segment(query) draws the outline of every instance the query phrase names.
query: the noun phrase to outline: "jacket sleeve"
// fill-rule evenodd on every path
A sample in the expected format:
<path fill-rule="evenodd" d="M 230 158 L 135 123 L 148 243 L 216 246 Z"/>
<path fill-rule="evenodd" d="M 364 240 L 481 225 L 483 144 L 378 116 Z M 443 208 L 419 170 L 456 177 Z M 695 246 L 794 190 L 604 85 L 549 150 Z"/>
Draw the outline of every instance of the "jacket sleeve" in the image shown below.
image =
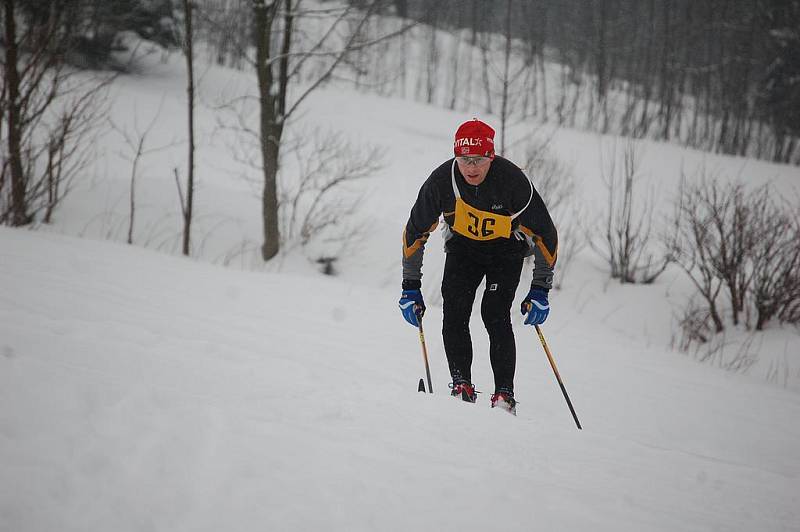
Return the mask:
<path fill-rule="evenodd" d="M 429 178 L 421 188 L 416 201 L 411 210 L 409 218 L 403 233 L 403 256 L 402 260 L 403 276 L 403 289 L 420 288 L 421 282 L 424 247 L 431 232 L 436 228 L 441 212 L 441 203 L 438 191 L 432 178 Z"/>
<path fill-rule="evenodd" d="M 520 221 L 519 229 L 527 239 L 535 261 L 531 286 L 549 290 L 552 286 L 554 268 L 557 260 L 558 237 L 556 229 L 549 213 L 541 197 L 531 184 L 532 197 L 528 206 L 519 217 Z"/>

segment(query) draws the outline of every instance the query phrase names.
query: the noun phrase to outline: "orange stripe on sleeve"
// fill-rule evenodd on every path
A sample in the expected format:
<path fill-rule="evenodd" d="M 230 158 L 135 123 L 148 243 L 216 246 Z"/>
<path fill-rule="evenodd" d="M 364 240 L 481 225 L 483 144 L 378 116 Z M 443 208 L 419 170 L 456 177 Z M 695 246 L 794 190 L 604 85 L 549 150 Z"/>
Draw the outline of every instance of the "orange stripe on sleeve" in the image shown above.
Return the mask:
<path fill-rule="evenodd" d="M 431 232 L 433 232 L 438 225 L 438 219 L 421 237 L 417 239 L 409 246 L 406 245 L 406 230 L 404 229 L 402 238 L 403 242 L 403 249 L 404 257 L 407 258 L 411 257 L 427 240 Z"/>
<path fill-rule="evenodd" d="M 536 246 L 542 253 L 549 266 L 553 267 L 557 258 L 557 249 L 552 252 L 547 248 L 540 236 L 534 233 L 528 228 L 521 224 L 520 223 L 519 229 L 523 231 L 527 236 L 533 239 Z"/>

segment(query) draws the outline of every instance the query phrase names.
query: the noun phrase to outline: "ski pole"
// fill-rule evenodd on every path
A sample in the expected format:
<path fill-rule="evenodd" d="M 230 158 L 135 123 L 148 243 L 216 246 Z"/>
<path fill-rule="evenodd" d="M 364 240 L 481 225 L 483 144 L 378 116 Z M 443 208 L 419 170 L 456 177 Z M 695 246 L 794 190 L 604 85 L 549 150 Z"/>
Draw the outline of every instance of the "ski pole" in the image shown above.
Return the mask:
<path fill-rule="evenodd" d="M 574 409 L 563 383 L 553 358 L 539 325 L 535 325 L 540 341 L 543 347 L 553 371 L 573 417 L 578 429 L 582 429 L 582 428 Z"/>
<path fill-rule="evenodd" d="M 432 394 L 433 393 L 428 358 L 421 317 L 419 317 L 419 336 L 422 348 L 423 356 L 427 379 L 428 388 L 428 392 Z M 420 391 L 424 391 L 424 387 L 420 386 Z M 420 379 L 420 384 L 422 384 L 422 379 Z"/>

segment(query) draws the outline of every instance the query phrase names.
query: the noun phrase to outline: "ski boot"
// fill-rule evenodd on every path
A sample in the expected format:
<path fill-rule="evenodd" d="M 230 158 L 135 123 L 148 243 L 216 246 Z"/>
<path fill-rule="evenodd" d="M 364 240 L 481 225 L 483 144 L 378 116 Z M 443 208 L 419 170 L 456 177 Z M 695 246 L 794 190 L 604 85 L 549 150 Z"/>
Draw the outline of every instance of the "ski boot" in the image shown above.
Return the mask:
<path fill-rule="evenodd" d="M 477 393 L 473 385 L 467 382 L 457 383 L 459 384 L 452 383 L 450 384 L 451 390 L 451 396 L 456 397 L 460 397 L 464 401 L 474 403 L 476 402 L 476 395 Z"/>
<path fill-rule="evenodd" d="M 503 391 L 495 392 L 491 397 L 491 408 L 500 408 L 516 416 L 516 402 L 513 396 L 513 392 Z"/>

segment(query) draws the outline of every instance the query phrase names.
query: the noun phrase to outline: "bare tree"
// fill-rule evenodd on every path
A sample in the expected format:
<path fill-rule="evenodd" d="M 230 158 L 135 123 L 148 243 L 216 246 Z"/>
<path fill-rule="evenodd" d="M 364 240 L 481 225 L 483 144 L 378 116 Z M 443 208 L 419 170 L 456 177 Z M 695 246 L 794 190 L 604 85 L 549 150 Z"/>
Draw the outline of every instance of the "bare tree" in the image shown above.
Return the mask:
<path fill-rule="evenodd" d="M 4 0 L 5 44 L 5 66 L 4 109 L 8 114 L 6 122 L 8 129 L 7 139 L 8 145 L 7 152 L 11 186 L 11 210 L 10 219 L 11 225 L 16 226 L 26 225 L 32 221 L 33 217 L 29 210 L 27 195 L 27 185 L 22 163 L 22 105 L 21 90 L 22 82 L 18 64 L 18 57 L 19 47 L 16 24 L 16 12 L 14 0 Z"/>
<path fill-rule="evenodd" d="M 511 32 L 512 8 L 512 4 L 513 0 L 506 0 L 505 41 L 503 59 L 502 90 L 500 114 L 500 140 L 499 153 L 503 154 L 505 149 L 505 145 L 506 127 L 509 114 L 509 98 L 510 72 L 510 64 L 512 52 L 512 44 L 513 40 Z"/>
<path fill-rule="evenodd" d="M 718 333 L 724 331 L 724 325 L 717 300 L 724 283 L 717 275 L 711 259 L 712 251 L 717 246 L 713 233 L 710 229 L 711 221 L 707 206 L 695 190 L 688 186 L 686 176 L 682 176 L 680 197 L 674 213 L 673 222 L 674 231 L 667 238 L 667 244 L 673 260 L 688 276 L 704 300 L 707 311 L 695 308 L 688 312 L 682 323 L 684 330 L 689 329 L 697 331 L 690 336 L 703 342 L 708 340 L 707 336 L 699 331 L 703 329 L 708 318 L 713 321 L 714 332 Z"/>
<path fill-rule="evenodd" d="M 309 46 L 299 49 L 299 40 L 296 35 L 298 21 L 314 14 L 314 10 L 300 10 L 300 0 L 251 0 L 253 10 L 256 51 L 254 66 L 258 77 L 259 127 L 263 178 L 262 207 L 264 240 L 261 257 L 266 261 L 275 256 L 280 248 L 280 236 L 278 212 L 277 176 L 281 143 L 287 121 L 297 110 L 309 95 L 327 81 L 349 53 L 400 33 L 405 30 L 367 42 L 359 40 L 361 31 L 368 19 L 381 4 L 380 0 L 369 1 L 364 9 L 359 11 L 349 5 L 340 9 L 325 6 L 318 8 L 334 14 L 333 21 L 321 37 Z M 289 90 L 300 74 L 304 65 L 312 58 L 324 58 L 328 60 L 321 72 L 290 101 Z M 335 40 L 339 31 L 346 35 Z"/>
<path fill-rule="evenodd" d="M 521 40 L 526 58 L 525 82 L 530 96 L 538 86 L 542 91 L 541 108 L 546 108 L 544 53 L 561 64 L 561 89 L 553 99 L 559 123 L 579 125 L 598 131 L 670 140 L 702 149 L 772 159 L 781 163 L 800 164 L 800 83 L 800 31 L 800 1 L 755 3 L 751 0 L 508 0 L 489 4 L 483 0 L 440 1 L 428 0 L 407 0 L 408 16 L 430 25 L 431 10 L 455 6 L 456 15 L 435 21 L 440 29 L 480 31 L 482 55 L 482 83 L 470 83 L 470 70 L 461 91 L 479 91 L 465 102 L 481 101 L 486 111 L 500 112 L 499 96 L 492 70 L 503 71 L 503 57 L 491 57 L 490 42 L 503 38 Z M 427 80 L 438 78 L 434 70 L 451 67 L 446 61 L 425 62 Z M 509 25 L 507 8 L 513 3 L 517 12 Z M 529 100 L 520 106 L 527 110 Z"/>
<path fill-rule="evenodd" d="M 745 295 L 754 273 L 752 268 L 746 268 L 747 260 L 758 240 L 764 237 L 755 231 L 755 222 L 761 216 L 758 211 L 767 204 L 766 190 L 758 197 L 747 195 L 743 185 L 739 184 L 728 185 L 723 191 L 717 182 L 710 182 L 707 186 L 695 188 L 710 217 L 708 230 L 712 232 L 714 241 L 717 245 L 708 256 L 717 274 L 724 282 L 728 290 L 731 304 L 733 324 L 738 326 L 745 304 Z"/>
<path fill-rule="evenodd" d="M 162 100 L 157 111 L 144 130 L 140 130 L 135 109 L 134 113 L 134 130 L 130 131 L 126 128 L 121 127 L 109 120 L 111 128 L 119 134 L 124 140 L 127 150 L 119 154 L 131 163 L 131 171 L 129 187 L 129 213 L 127 237 L 127 243 L 132 245 L 135 225 L 136 203 L 136 185 L 139 175 L 139 165 L 143 157 L 171 147 L 174 144 L 170 144 L 154 147 L 148 147 L 148 139 L 160 115 L 163 104 Z"/>
<path fill-rule="evenodd" d="M 182 253 L 187 256 L 190 254 L 191 233 L 194 193 L 194 172 L 195 168 L 194 159 L 195 145 L 194 112 L 195 95 L 194 78 L 193 11 L 194 7 L 192 0 L 184 0 L 184 45 L 183 49 L 187 65 L 187 95 L 188 117 L 188 137 L 187 184 L 185 200 L 181 199 L 181 207 L 184 223 L 182 246 Z"/>
<path fill-rule="evenodd" d="M 375 174 L 381 167 L 382 156 L 377 148 L 357 148 L 345 140 L 335 135 L 317 133 L 303 136 L 313 140 L 293 149 L 298 171 L 296 180 L 283 180 L 280 194 L 283 247 L 297 245 L 305 247 L 315 240 L 326 249 L 323 256 L 333 260 L 362 236 L 367 224 L 356 215 L 364 195 L 362 182 Z"/>
<path fill-rule="evenodd" d="M 104 102 L 104 90 L 111 78 L 92 80 L 87 75 L 80 79 L 64 62 L 70 43 L 70 5 L 57 4 L 35 16 L 22 17 L 21 5 L 14 0 L 3 0 L 3 89 L 0 95 L 1 125 L 6 126 L 7 134 L 1 152 L 3 161 L 0 171 L 0 222 L 16 226 L 30 224 L 41 213 L 45 222 L 50 222 L 55 208 L 69 190 L 70 183 L 87 162 L 87 137 L 98 124 Z"/>
<path fill-rule="evenodd" d="M 52 113 L 52 120 L 47 128 L 46 143 L 41 144 L 38 152 L 27 152 L 30 159 L 44 163 L 43 171 L 37 179 L 44 186 L 33 188 L 41 192 L 32 194 L 33 200 L 43 206 L 42 221 L 47 224 L 51 223 L 54 211 L 71 189 L 74 181 L 87 166 L 94 155 L 94 143 L 91 141 L 100 128 L 101 120 L 106 108 L 105 89 L 111 78 L 99 82 L 91 78 L 85 82 L 64 84 L 59 100 L 60 110 Z"/>
<path fill-rule="evenodd" d="M 424 18 L 426 25 L 428 43 L 424 48 L 426 52 L 426 56 L 423 63 L 425 70 L 423 91 L 424 101 L 429 104 L 433 103 L 435 90 L 438 83 L 438 68 L 441 61 L 441 51 L 440 40 L 438 36 L 439 30 L 439 23 L 441 6 L 438 4 L 431 6 L 427 11 Z"/>
<path fill-rule="evenodd" d="M 554 281 L 554 287 L 559 288 L 563 287 L 568 272 L 574 258 L 586 245 L 585 232 L 581 222 L 583 218 L 580 205 L 580 197 L 576 189 L 573 171 L 551 154 L 548 147 L 550 139 L 539 139 L 526 149 L 525 161 L 522 167 L 534 183 L 549 211 L 558 230 L 559 243 L 558 264 Z"/>
<path fill-rule="evenodd" d="M 615 153 L 607 175 L 604 171 L 604 178 L 608 192 L 606 223 L 605 246 L 602 248 L 590 239 L 590 244 L 609 264 L 612 278 L 619 279 L 621 283 L 652 283 L 666 268 L 670 260 L 666 252 L 660 255 L 650 250 L 653 244 L 651 239 L 653 210 L 651 207 L 652 199 L 641 203 L 634 191 L 635 184 L 640 177 L 638 173 L 638 155 L 632 141 L 626 146 L 623 156 L 623 168 L 621 172 L 617 171 Z"/>
<path fill-rule="evenodd" d="M 772 199 L 769 190 L 765 188 L 755 194 L 754 210 L 757 214 L 753 221 L 753 230 L 758 236 L 748 254 L 752 279 L 752 303 L 756 313 L 755 330 L 762 330 L 768 321 L 776 317 L 782 322 L 800 324 L 800 220 L 795 210 L 790 206 L 784 208 Z M 750 288 L 749 283 L 745 288 Z"/>
<path fill-rule="evenodd" d="M 799 323 L 800 318 L 800 226 L 795 207 L 775 201 L 769 186 L 749 191 L 740 183 L 723 185 L 716 179 L 705 179 L 698 184 L 681 186 L 682 194 L 674 219 L 675 232 L 669 239 L 675 261 L 689 276 L 705 301 L 705 306 L 689 310 L 681 324 L 690 339 L 702 343 L 708 341 L 710 335 L 700 332 L 707 328 L 704 324 L 705 316 L 713 320 L 714 328 L 710 333 L 721 333 L 725 328 L 724 315 L 718 305 L 717 297 L 723 288 L 728 289 L 733 326 L 743 323 L 748 329 L 754 325 L 749 317 L 755 315 L 755 330 L 761 330 L 773 317 L 784 323 Z"/>

